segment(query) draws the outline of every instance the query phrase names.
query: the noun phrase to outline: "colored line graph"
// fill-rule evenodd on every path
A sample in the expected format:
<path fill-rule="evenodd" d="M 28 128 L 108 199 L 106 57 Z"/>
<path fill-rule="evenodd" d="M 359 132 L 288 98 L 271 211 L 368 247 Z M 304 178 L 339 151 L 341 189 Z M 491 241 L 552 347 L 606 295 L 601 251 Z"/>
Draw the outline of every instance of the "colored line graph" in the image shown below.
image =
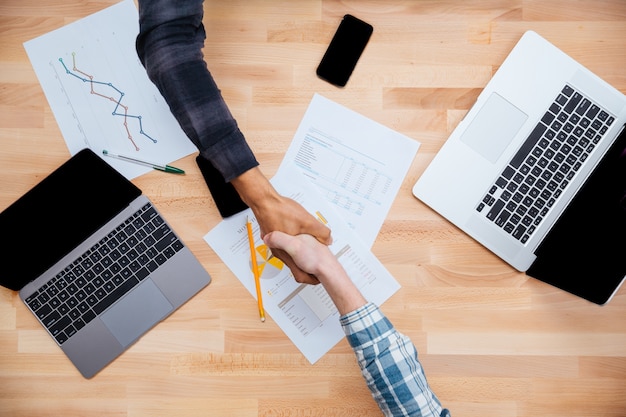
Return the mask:
<path fill-rule="evenodd" d="M 125 95 L 125 93 L 111 83 L 102 81 L 94 80 L 94 76 L 84 71 L 77 68 L 76 63 L 76 53 L 72 53 L 72 69 L 70 70 L 62 58 L 59 58 L 59 61 L 65 70 L 66 74 L 74 77 L 83 82 L 90 84 L 90 94 L 96 96 L 114 103 L 114 107 L 111 116 L 123 118 L 123 125 L 128 139 L 132 144 L 137 152 L 140 149 L 132 134 L 128 124 L 129 119 L 133 119 L 138 122 L 139 130 L 139 134 L 143 135 L 153 143 L 158 141 L 146 133 L 143 129 L 142 116 L 128 113 L 129 107 L 121 103 Z M 100 92 L 101 88 L 96 87 L 105 87 L 111 90 L 113 95 L 109 95 L 103 92 Z"/>

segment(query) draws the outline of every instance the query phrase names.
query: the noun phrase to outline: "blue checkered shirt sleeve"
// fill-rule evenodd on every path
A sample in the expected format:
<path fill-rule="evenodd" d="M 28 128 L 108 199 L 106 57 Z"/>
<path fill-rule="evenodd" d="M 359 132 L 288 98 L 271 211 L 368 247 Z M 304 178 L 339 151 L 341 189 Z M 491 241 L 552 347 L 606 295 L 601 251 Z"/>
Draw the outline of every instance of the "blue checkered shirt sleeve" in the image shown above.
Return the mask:
<path fill-rule="evenodd" d="M 341 317 L 340 321 L 348 340 L 356 355 L 364 377 L 373 397 L 385 416 L 446 417 L 450 416 L 449 410 L 444 409 L 436 396 L 429 387 L 415 347 L 409 338 L 396 331 L 392 324 L 375 304 L 369 303 L 364 306 Z"/>

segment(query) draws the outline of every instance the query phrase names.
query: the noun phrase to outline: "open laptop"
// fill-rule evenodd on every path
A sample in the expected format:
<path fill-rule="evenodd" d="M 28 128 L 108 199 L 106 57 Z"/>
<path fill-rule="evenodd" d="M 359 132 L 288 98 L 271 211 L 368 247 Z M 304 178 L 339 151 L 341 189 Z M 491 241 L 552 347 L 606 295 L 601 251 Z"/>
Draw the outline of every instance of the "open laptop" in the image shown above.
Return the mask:
<path fill-rule="evenodd" d="M 414 195 L 518 270 L 598 304 L 605 304 L 614 295 L 626 276 L 626 136 L 623 131 L 626 120 L 626 97 L 534 32 L 528 31 L 523 36 L 413 187 Z"/>
<path fill-rule="evenodd" d="M 212 280 L 208 273 L 139 189 L 89 149 L 84 149 L 76 154 L 0 214 L 1 247 L 3 260 L 0 272 L 0 285 L 18 291 L 21 298 L 84 377 L 90 378 L 121 354 L 143 334 L 183 304 Z"/>

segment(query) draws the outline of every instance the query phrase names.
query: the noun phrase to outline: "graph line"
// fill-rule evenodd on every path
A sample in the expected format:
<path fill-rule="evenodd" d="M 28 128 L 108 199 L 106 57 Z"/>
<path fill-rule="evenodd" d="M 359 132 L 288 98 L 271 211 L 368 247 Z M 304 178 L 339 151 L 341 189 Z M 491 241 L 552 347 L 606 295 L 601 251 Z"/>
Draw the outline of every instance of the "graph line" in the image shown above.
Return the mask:
<path fill-rule="evenodd" d="M 143 130 L 142 115 L 128 114 L 128 107 L 122 103 L 125 93 L 109 82 L 105 82 L 94 80 L 94 76 L 83 71 L 77 68 L 76 63 L 76 53 L 72 53 L 72 69 L 71 71 L 61 57 L 59 60 L 67 74 L 77 78 L 82 81 L 90 83 L 90 94 L 97 96 L 116 104 L 111 115 L 123 117 L 123 125 L 126 131 L 128 138 L 135 148 L 136 152 L 140 149 L 133 137 L 129 128 L 128 123 L 129 118 L 137 120 L 139 125 L 139 133 L 147 138 L 154 143 L 158 142 Z M 116 96 L 111 96 L 95 90 L 97 86 L 104 86 L 113 90 Z M 119 109 L 123 109 L 123 112 Z"/>

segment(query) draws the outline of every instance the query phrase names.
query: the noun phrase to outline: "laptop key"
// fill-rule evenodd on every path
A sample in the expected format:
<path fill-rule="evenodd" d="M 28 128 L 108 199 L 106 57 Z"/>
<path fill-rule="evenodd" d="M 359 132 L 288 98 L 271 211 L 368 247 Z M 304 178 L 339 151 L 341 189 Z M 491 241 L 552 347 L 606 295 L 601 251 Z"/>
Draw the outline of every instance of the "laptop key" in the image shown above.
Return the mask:
<path fill-rule="evenodd" d="M 98 303 L 98 298 L 95 294 L 87 297 L 86 301 L 89 306 L 92 306 Z"/>
<path fill-rule="evenodd" d="M 69 311 L 69 307 L 65 304 L 61 304 L 58 308 L 59 313 L 63 315 L 67 315 Z"/>
<path fill-rule="evenodd" d="M 38 301 L 42 304 L 44 304 L 48 302 L 50 298 L 45 292 L 43 292 L 37 297 Z"/>
<path fill-rule="evenodd" d="M 79 310 L 77 309 L 73 309 L 75 310 L 70 311 L 69 317 L 73 320 L 78 320 L 81 316 L 81 314 Z"/>
<path fill-rule="evenodd" d="M 568 102 L 565 107 L 565 111 L 569 112 L 567 113 L 572 113 L 582 99 L 582 95 L 580 93 L 576 92 L 572 95 L 572 96 Z"/>
<path fill-rule="evenodd" d="M 71 324 L 71 322 L 70 318 L 66 316 L 66 317 L 61 318 L 57 321 L 54 322 L 51 326 L 47 326 L 50 332 L 53 336 L 55 336 L 65 329 L 67 326 Z"/>
<path fill-rule="evenodd" d="M 523 237 L 526 231 L 526 229 L 523 225 L 519 224 L 515 229 L 512 234 L 512 236 L 519 240 L 520 239 Z"/>
<path fill-rule="evenodd" d="M 96 315 L 92 310 L 88 310 L 81 316 L 82 320 L 86 323 L 88 323 L 93 320 L 96 316 Z"/>
<path fill-rule="evenodd" d="M 158 242 L 156 243 L 155 248 L 160 252 L 167 248 L 171 244 L 177 241 L 177 237 L 172 233 L 171 232 L 166 235 Z"/>
<path fill-rule="evenodd" d="M 74 327 L 78 330 L 82 329 L 86 324 L 86 323 L 82 318 L 78 318 L 73 324 Z"/>
<path fill-rule="evenodd" d="M 32 310 L 35 311 L 39 308 L 40 308 L 42 304 L 41 303 L 37 298 L 37 293 L 34 293 L 34 294 L 30 296 L 25 299 L 26 304 L 29 305 Z"/>
<path fill-rule="evenodd" d="M 86 312 L 89 308 L 88 304 L 85 302 L 81 303 L 80 303 L 77 308 L 81 313 L 81 314 Z"/>
<path fill-rule="evenodd" d="M 77 332 L 76 328 L 73 325 L 69 325 L 65 330 L 64 332 L 67 334 L 68 338 L 72 336 Z"/>
<path fill-rule="evenodd" d="M 159 265 L 155 260 L 151 260 L 146 266 L 147 269 L 151 272 L 152 272 L 157 269 Z"/>
<path fill-rule="evenodd" d="M 63 332 L 61 332 L 55 336 L 55 340 L 60 344 L 62 344 L 68 340 L 68 339 L 67 335 Z"/>
<path fill-rule="evenodd" d="M 586 113 L 589 108 L 591 104 L 591 102 L 587 99 L 583 99 L 579 106 L 576 110 L 576 114 L 577 113 L 582 116 L 583 115 Z"/>
<path fill-rule="evenodd" d="M 505 225 L 509 218 L 511 213 L 509 211 L 505 210 L 503 210 L 498 216 L 495 221 L 496 224 L 501 227 Z"/>
<path fill-rule="evenodd" d="M 163 254 L 160 254 L 155 257 L 155 261 L 158 265 L 162 265 L 163 264 L 168 260 Z"/>
<path fill-rule="evenodd" d="M 38 318 L 43 319 L 47 316 L 52 312 L 52 308 L 48 305 L 46 304 L 44 305 L 40 305 L 39 309 L 34 310 L 33 308 L 33 310 L 38 317 Z"/>
<path fill-rule="evenodd" d="M 503 200 L 497 200 L 491 209 L 487 214 L 487 218 L 491 220 L 495 220 L 505 204 Z"/>
<path fill-rule="evenodd" d="M 146 278 L 150 273 L 147 268 L 142 268 L 138 270 L 135 275 L 140 281 Z"/>
<path fill-rule="evenodd" d="M 547 128 L 546 126 L 541 123 L 539 123 L 517 152 L 513 159 L 511 161 L 509 165 L 517 169 L 522 163 L 537 143 Z"/>
<path fill-rule="evenodd" d="M 177 252 L 184 248 L 184 246 L 180 240 L 176 240 L 172 245 L 172 248 Z M 504 197 L 504 192 L 503 195 Z"/>
<path fill-rule="evenodd" d="M 562 92 L 562 94 L 568 97 L 570 97 L 574 91 L 572 87 L 566 84 L 563 88 L 561 92 Z"/>
<path fill-rule="evenodd" d="M 73 308 L 78 304 L 78 302 L 75 297 L 71 297 L 67 300 L 66 305 L 67 303 L 68 307 Z"/>

